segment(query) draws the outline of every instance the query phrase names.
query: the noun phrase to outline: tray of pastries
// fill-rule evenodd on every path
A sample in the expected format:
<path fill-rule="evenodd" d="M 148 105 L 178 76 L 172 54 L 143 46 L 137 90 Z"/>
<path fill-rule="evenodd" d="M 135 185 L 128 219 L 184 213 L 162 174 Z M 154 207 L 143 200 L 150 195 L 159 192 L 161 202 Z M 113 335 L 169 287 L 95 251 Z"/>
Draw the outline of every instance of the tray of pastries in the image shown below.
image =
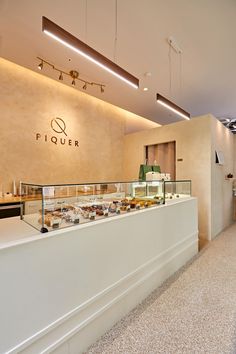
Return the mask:
<path fill-rule="evenodd" d="M 94 201 L 96 202 L 88 201 L 76 202 L 73 204 L 64 204 L 59 207 L 57 205 L 53 208 L 51 204 L 49 208 L 40 209 L 39 212 L 40 216 L 38 220 L 40 224 L 53 229 L 60 228 L 61 226 L 65 226 L 69 224 L 77 224 L 91 220 L 101 219 L 101 218 L 115 215 L 119 214 L 123 214 L 134 210 L 138 210 L 151 207 L 161 203 L 161 199 L 157 196 L 153 198 L 142 197 L 136 198 L 128 198 L 112 200 L 102 201 Z"/>

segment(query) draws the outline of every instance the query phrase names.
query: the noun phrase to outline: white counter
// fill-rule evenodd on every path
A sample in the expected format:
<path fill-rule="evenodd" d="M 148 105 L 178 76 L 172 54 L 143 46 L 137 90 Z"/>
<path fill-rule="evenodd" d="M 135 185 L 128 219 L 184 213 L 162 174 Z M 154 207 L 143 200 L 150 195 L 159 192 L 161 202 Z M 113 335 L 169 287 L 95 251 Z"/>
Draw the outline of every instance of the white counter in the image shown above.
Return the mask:
<path fill-rule="evenodd" d="M 114 215 L 107 218 L 101 217 L 97 217 L 95 221 L 87 221 L 84 223 L 76 225 L 72 225 L 61 229 L 56 229 L 49 232 L 43 234 L 36 228 L 41 226 L 36 223 L 35 228 L 26 222 L 21 220 L 19 216 L 4 219 L 0 219 L 0 249 L 16 246 L 20 244 L 31 242 L 35 241 L 39 239 L 50 237 L 61 234 L 68 231 L 72 228 L 78 230 L 82 228 L 91 226 L 94 222 L 97 223 L 109 222 L 113 220 L 114 217 L 117 218 L 129 217 L 132 213 L 132 215 L 143 213 L 150 211 L 150 209 L 157 208 L 157 209 L 168 206 L 170 204 L 175 204 L 181 202 L 185 200 L 189 200 L 189 196 L 185 198 L 177 199 L 171 199 L 167 200 L 166 204 L 146 209 L 137 210 L 131 210 L 130 213 L 122 213 L 119 215 L 114 214 Z M 38 219 L 38 214 L 32 217 L 31 223 L 33 226 L 34 221 Z M 31 217 L 28 214 L 27 217 Z"/>
<path fill-rule="evenodd" d="M 22 242 L 22 240 L 28 241 L 26 240 L 36 237 L 40 235 L 40 232 L 36 230 L 21 220 L 19 216 L 15 217 L 13 217 L 4 219 L 0 219 L 0 249 L 7 247 L 10 247 Z"/>
<path fill-rule="evenodd" d="M 16 218 L 0 220 L 0 279 L 1 285 L 0 300 L 0 352 L 32 354 L 55 352 L 67 354 L 70 346 L 70 354 L 81 352 L 106 330 L 129 311 L 163 281 L 177 270 L 198 251 L 198 242 L 197 202 L 194 197 L 189 199 L 126 214 L 43 234 Z"/>

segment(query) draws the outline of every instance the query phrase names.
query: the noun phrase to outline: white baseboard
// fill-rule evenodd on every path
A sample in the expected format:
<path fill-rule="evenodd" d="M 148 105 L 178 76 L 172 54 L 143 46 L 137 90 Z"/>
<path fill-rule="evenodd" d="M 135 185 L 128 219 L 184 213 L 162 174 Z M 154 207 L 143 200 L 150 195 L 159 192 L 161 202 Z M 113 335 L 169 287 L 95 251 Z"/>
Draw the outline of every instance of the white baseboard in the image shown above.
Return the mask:
<path fill-rule="evenodd" d="M 189 235 L 182 240 L 139 267 L 82 304 L 55 321 L 18 345 L 7 352 L 8 354 L 19 353 L 29 354 L 44 353 L 70 354 L 77 353 L 81 353 L 99 337 L 147 296 L 153 290 L 182 266 L 198 252 L 198 231 L 193 234 Z"/>

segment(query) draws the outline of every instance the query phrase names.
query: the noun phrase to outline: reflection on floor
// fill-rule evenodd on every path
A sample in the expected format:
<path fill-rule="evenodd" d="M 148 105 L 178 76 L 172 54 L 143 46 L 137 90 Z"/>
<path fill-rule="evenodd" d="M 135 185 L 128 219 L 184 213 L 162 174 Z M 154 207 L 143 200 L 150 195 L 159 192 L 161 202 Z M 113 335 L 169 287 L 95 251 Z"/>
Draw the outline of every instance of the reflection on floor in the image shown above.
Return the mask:
<path fill-rule="evenodd" d="M 157 289 L 141 304 L 135 308 L 132 312 L 119 322 L 87 351 L 87 354 L 129 354 L 133 353 L 144 354 L 154 354 L 158 353 L 167 354 L 217 354 L 236 353 L 236 223 L 226 230 L 205 248 L 188 264 Z"/>

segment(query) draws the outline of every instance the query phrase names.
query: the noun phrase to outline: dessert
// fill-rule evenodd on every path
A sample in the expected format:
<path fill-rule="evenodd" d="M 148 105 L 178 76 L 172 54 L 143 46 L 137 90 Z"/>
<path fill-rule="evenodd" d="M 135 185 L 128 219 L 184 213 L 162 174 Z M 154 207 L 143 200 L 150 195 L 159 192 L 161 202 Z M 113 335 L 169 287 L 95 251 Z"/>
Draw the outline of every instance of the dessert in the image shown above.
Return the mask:
<path fill-rule="evenodd" d="M 109 207 L 109 211 L 112 213 L 115 213 L 116 211 L 116 204 L 112 203 L 111 203 Z"/>
<path fill-rule="evenodd" d="M 96 214 L 100 216 L 104 215 L 104 213 L 102 209 L 97 209 L 96 212 Z"/>

